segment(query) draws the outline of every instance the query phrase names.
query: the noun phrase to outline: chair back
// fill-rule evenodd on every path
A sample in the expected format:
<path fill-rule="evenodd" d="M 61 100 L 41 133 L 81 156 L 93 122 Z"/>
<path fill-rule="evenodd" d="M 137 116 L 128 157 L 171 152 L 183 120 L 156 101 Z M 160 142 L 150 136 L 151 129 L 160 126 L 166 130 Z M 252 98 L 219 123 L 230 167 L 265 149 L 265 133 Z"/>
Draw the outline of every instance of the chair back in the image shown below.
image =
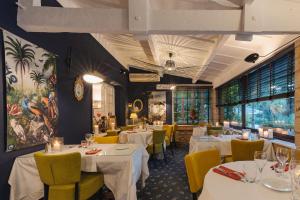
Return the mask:
<path fill-rule="evenodd" d="M 163 144 L 165 139 L 165 135 L 166 131 L 164 130 L 153 130 L 153 144 Z"/>
<path fill-rule="evenodd" d="M 264 140 L 252 141 L 233 140 L 231 142 L 232 157 L 233 161 L 241 161 L 250 160 L 254 160 L 254 155 L 255 151 L 263 151 L 264 144 Z"/>
<path fill-rule="evenodd" d="M 165 132 L 166 136 L 168 136 L 171 141 L 171 139 L 173 130 L 173 126 L 171 125 L 163 125 L 163 130 L 167 131 L 166 132 L 166 134 Z"/>
<path fill-rule="evenodd" d="M 103 137 L 97 136 L 99 137 L 95 137 L 94 140 L 96 143 L 101 144 L 114 144 L 118 143 L 119 139 L 119 136 L 107 136 Z"/>
<path fill-rule="evenodd" d="M 207 134 L 210 135 L 215 135 L 216 136 L 223 133 L 223 127 L 215 127 L 207 126 Z"/>
<path fill-rule="evenodd" d="M 203 127 L 205 127 L 209 124 L 206 122 L 199 122 L 198 126 Z"/>
<path fill-rule="evenodd" d="M 185 156 L 185 162 L 186 170 L 188 178 L 190 190 L 193 194 L 199 191 L 203 186 L 204 178 L 208 171 L 212 168 L 220 164 L 221 162 L 219 151 L 216 149 L 211 149 L 209 150 L 203 151 L 189 154 Z"/>
<path fill-rule="evenodd" d="M 106 131 L 107 135 L 108 136 L 118 136 L 118 132 L 114 130 L 108 130 Z"/>
<path fill-rule="evenodd" d="M 59 185 L 74 184 L 80 181 L 81 169 L 81 157 L 80 153 L 59 154 L 58 155 L 48 154 L 42 152 L 34 153 L 34 157 L 40 177 L 41 181 L 45 184 L 50 186 L 53 185 Z"/>

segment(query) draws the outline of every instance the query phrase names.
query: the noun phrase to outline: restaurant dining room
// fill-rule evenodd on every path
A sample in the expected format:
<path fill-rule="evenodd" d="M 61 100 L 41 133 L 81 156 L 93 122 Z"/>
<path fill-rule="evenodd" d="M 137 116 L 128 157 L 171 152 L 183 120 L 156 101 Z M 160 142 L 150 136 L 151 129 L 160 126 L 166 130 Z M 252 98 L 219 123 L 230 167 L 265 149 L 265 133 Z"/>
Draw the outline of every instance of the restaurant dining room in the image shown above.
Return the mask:
<path fill-rule="evenodd" d="M 300 200 L 300 24 L 300 0 L 0 0 L 0 200 L 253 200 Z"/>

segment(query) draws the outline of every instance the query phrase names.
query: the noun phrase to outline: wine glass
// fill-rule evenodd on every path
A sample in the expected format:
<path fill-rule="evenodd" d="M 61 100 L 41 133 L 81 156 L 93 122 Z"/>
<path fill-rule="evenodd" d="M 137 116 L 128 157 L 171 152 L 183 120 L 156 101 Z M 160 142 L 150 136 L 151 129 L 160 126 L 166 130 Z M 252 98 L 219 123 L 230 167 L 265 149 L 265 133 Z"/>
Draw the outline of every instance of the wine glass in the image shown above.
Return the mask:
<path fill-rule="evenodd" d="M 258 169 L 259 173 L 259 177 L 258 180 L 260 181 L 261 179 L 263 170 L 267 162 L 267 157 L 265 152 L 259 151 L 255 151 L 254 156 L 254 160 Z"/>
<path fill-rule="evenodd" d="M 293 159 L 292 158 L 289 164 L 289 171 L 291 180 L 292 196 L 292 200 L 300 200 L 300 160 L 296 158 Z"/>
<path fill-rule="evenodd" d="M 90 145 L 91 145 L 93 138 L 93 134 L 89 133 L 87 133 L 86 135 L 85 133 L 85 138 L 89 146 Z"/>
<path fill-rule="evenodd" d="M 291 151 L 287 148 L 283 147 L 277 147 L 276 150 L 276 157 L 279 163 L 280 175 L 282 175 L 285 169 L 286 163 L 289 158 L 289 151 Z"/>
<path fill-rule="evenodd" d="M 244 164 L 243 165 L 243 173 L 245 174 L 245 178 L 248 183 L 254 183 L 256 179 L 257 174 L 257 170 L 256 165 L 254 161 L 249 161 Z"/>

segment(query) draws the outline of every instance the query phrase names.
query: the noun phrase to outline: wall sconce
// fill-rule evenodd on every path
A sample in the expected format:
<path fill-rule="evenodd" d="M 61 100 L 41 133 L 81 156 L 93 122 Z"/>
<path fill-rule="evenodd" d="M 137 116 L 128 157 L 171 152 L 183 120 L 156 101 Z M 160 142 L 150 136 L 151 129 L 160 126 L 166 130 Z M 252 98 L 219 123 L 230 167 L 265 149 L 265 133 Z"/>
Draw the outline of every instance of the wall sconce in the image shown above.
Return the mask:
<path fill-rule="evenodd" d="M 91 84 L 94 84 L 103 82 L 103 80 L 104 79 L 100 78 L 100 74 L 98 72 L 94 71 L 95 72 L 89 72 L 84 74 L 83 77 L 84 81 Z"/>

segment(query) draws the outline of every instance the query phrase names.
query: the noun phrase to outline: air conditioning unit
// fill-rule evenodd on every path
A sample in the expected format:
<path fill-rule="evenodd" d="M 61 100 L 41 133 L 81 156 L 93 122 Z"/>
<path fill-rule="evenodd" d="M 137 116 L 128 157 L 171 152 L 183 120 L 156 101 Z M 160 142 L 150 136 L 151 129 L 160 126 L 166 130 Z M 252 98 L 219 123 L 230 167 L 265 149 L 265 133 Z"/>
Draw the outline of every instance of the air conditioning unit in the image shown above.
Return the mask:
<path fill-rule="evenodd" d="M 130 82 L 160 82 L 160 76 L 158 74 L 154 73 L 131 73 L 130 72 L 129 77 Z"/>

